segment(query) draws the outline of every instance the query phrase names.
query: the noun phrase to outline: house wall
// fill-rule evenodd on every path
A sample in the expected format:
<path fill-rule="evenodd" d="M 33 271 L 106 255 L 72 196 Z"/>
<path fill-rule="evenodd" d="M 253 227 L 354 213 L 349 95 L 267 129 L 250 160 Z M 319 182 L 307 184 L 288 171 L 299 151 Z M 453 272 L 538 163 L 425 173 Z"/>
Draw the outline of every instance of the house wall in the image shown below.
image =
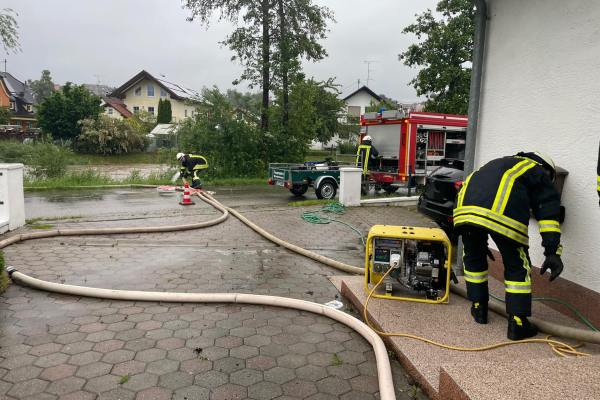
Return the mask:
<path fill-rule="evenodd" d="M 0 106 L 4 106 L 9 107 L 10 102 L 10 98 L 6 89 L 4 86 L 4 85 L 0 79 Z"/>
<path fill-rule="evenodd" d="M 133 112 L 133 107 L 137 105 L 141 109 L 147 111 L 148 107 L 155 107 L 154 112 L 157 116 L 158 108 L 158 103 L 160 98 L 160 87 L 157 83 L 147 79 L 143 79 L 143 80 L 134 85 L 128 90 L 125 93 L 125 97 L 123 100 L 129 110 Z M 188 106 L 184 104 L 184 101 L 173 99 L 167 92 L 167 98 L 171 100 L 172 116 L 176 118 L 175 122 L 182 122 L 185 118 L 185 110 L 188 109 L 188 117 L 190 117 L 192 112 L 196 108 L 193 106 Z M 147 97 L 147 84 L 154 84 L 155 90 L 155 97 Z M 135 89 L 141 86 L 142 88 L 142 92 L 140 97 L 135 97 Z"/>
<path fill-rule="evenodd" d="M 362 91 L 347 99 L 346 102 L 347 106 L 361 106 L 361 115 L 365 114 L 365 108 L 370 105 L 370 102 L 373 101 L 377 102 L 379 101 L 365 91 Z"/>
<path fill-rule="evenodd" d="M 569 171 L 563 188 L 562 201 L 567 210 L 565 222 L 562 226 L 563 259 L 565 267 L 562 277 L 569 281 L 562 287 L 572 286 L 566 297 L 575 296 L 573 283 L 589 290 L 578 291 L 590 293 L 598 305 L 600 286 L 600 212 L 596 187 L 596 169 L 598 146 L 600 138 L 600 113 L 597 109 L 596 97 L 600 90 L 600 2 L 581 0 L 488 0 L 488 22 L 480 116 L 476 154 L 476 168 L 491 159 L 524 151 L 546 151 L 557 164 Z M 544 259 L 537 222 L 532 220 L 530 226 L 531 258 L 534 265 L 541 266 Z M 548 285 L 557 292 L 561 286 L 556 282 Z"/>
<path fill-rule="evenodd" d="M 106 115 L 116 119 L 123 120 L 124 118 L 122 114 L 120 112 L 113 108 L 113 113 L 112 115 L 108 114 L 108 110 L 109 106 L 105 107 L 105 113 Z M 155 115 L 158 110 L 156 108 L 155 113 Z"/>

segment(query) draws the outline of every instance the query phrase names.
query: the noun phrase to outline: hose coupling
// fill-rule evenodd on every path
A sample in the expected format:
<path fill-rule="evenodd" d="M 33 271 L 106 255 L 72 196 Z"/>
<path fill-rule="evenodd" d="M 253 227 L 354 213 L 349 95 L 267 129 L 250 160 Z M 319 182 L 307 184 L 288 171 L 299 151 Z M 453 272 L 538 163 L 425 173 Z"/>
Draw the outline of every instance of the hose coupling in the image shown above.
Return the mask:
<path fill-rule="evenodd" d="M 5 269 L 9 276 L 9 277 L 13 277 L 12 276 L 13 273 L 18 271 L 15 267 L 9 266 L 8 265 Z"/>

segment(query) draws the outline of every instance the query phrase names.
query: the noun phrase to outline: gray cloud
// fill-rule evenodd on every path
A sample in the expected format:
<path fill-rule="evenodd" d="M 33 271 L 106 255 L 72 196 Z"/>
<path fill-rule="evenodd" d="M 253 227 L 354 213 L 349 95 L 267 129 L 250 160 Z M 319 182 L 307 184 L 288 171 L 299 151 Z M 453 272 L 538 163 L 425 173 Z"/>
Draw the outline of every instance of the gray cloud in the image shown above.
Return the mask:
<path fill-rule="evenodd" d="M 101 79 L 108 85 L 118 86 L 143 69 L 155 74 L 164 74 L 166 78 L 195 89 L 215 85 L 223 89 L 232 87 L 231 82 L 240 75 L 241 67 L 229 61 L 233 53 L 217 44 L 233 29 L 228 22 L 212 23 L 208 31 L 197 22 L 187 23 L 188 11 L 181 8 L 181 2 L 174 0 L 107 0 L 101 1 L 79 0 L 5 0 L 3 7 L 13 8 L 19 15 L 21 53 L 8 55 L 8 70 L 20 79 L 38 79 L 42 69 L 49 69 L 55 82 L 94 83 L 94 74 L 106 75 Z M 414 36 L 400 34 L 403 28 L 414 21 L 414 14 L 436 6 L 437 0 L 379 0 L 375 2 L 365 2 L 361 0 L 317 0 L 317 4 L 329 6 L 335 13 L 337 23 L 330 25 L 330 33 L 324 44 L 330 57 L 318 63 L 306 63 L 305 68 L 307 74 L 319 80 L 337 76 L 337 82 L 345 87 L 360 79 L 365 83 L 367 76 L 367 67 L 363 60 L 378 60 L 378 64 L 373 64 L 370 87 L 376 92 L 404 101 L 417 100 L 415 90 L 407 85 L 418 71 L 403 66 L 396 56 L 417 40 Z M 352 86 L 343 93 L 348 94 L 357 86 Z"/>

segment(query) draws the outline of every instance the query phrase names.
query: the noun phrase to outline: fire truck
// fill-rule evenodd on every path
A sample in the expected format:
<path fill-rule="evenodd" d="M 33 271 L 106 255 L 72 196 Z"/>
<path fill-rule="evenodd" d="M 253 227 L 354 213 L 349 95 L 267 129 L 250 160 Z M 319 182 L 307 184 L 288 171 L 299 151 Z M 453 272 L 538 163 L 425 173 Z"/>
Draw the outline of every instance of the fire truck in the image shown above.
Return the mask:
<path fill-rule="evenodd" d="M 388 111 L 383 109 L 379 112 L 365 113 L 361 118 L 360 128 L 361 138 L 367 135 L 371 136 L 373 145 L 379 152 L 380 157 L 375 167 L 371 169 L 370 182 L 378 188 L 391 192 L 396 191 L 398 187 L 423 185 L 427 175 L 442 165 L 442 160 L 464 160 L 468 116 L 463 116 L 416 112 L 409 112 L 408 116 L 403 112 L 394 110 Z"/>

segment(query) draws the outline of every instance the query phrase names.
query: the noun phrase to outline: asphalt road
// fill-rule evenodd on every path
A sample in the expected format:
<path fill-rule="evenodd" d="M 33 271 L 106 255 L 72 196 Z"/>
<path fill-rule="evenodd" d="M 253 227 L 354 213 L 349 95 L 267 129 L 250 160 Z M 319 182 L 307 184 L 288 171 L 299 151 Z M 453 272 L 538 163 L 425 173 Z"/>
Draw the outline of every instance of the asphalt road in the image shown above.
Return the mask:
<path fill-rule="evenodd" d="M 153 189 L 129 189 L 91 189 L 32 191 L 25 192 L 25 211 L 27 219 L 40 218 L 48 219 L 77 216 L 88 217 L 151 214 L 170 214 L 183 211 L 183 207 L 178 204 L 183 196 L 180 192 L 163 192 Z M 268 206 L 284 204 L 295 201 L 317 199 L 314 191 L 310 189 L 304 197 L 295 197 L 287 190 L 267 185 L 259 186 L 245 186 L 211 187 L 206 189 L 216 192 L 215 197 L 224 204 L 232 207 L 249 206 Z M 211 207 L 196 198 L 194 209 Z"/>

